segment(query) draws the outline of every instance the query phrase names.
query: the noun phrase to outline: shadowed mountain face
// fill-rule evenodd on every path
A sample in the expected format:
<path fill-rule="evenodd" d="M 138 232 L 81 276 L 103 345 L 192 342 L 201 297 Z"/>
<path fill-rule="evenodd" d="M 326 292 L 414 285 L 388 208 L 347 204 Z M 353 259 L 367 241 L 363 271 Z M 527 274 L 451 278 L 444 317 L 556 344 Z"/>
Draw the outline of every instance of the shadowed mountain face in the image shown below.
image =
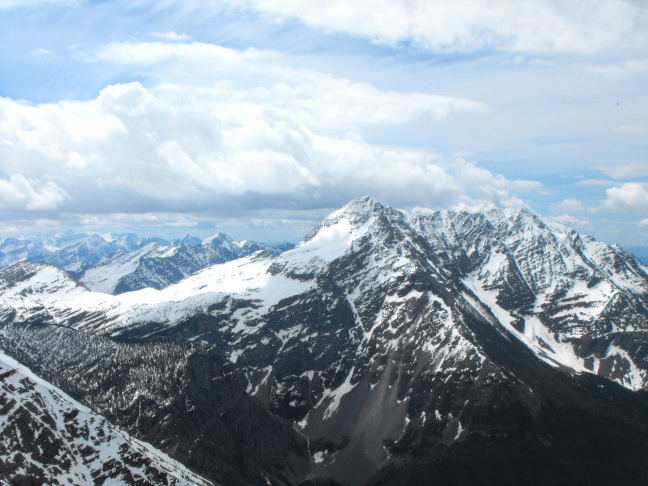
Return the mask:
<path fill-rule="evenodd" d="M 289 484 L 302 474 L 308 464 L 309 456 L 306 441 L 288 425 L 273 418 L 246 393 L 244 379 L 232 372 L 231 368 L 212 347 L 162 339 L 124 341 L 86 334 L 39 319 L 37 323 L 16 324 L 5 327 L 1 340 L 4 348 L 34 371 L 125 430 L 165 452 L 198 473 L 224 484 L 266 484 L 266 478 L 276 479 L 277 484 Z"/>
<path fill-rule="evenodd" d="M 289 422 L 309 440 L 310 463 L 304 469 L 298 440 L 279 441 L 271 449 L 287 451 L 287 467 L 272 477 L 290 484 L 304 478 L 331 478 L 349 484 L 606 484 L 648 477 L 645 455 L 648 450 L 647 398 L 648 270 L 628 254 L 525 211 L 496 211 L 480 214 L 442 212 L 413 218 L 364 197 L 331 214 L 294 249 L 278 255 L 259 253 L 204 270 L 159 292 L 147 290 L 114 296 L 92 293 L 53 267 L 26 263 L 0 273 L 2 345 L 10 354 L 35 357 L 28 364 L 47 376 L 56 376 L 52 358 L 26 351 L 32 342 L 44 342 L 27 322 L 70 327 L 66 331 L 129 347 L 148 346 L 152 355 L 168 347 L 187 346 L 224 357 L 232 381 L 272 413 Z M 212 403 L 234 403 L 227 393 L 216 393 Z M 184 385 L 168 393 L 186 396 L 192 388 Z M 201 376 L 219 376 L 215 368 L 207 366 Z M 179 438 L 176 459 L 188 445 Z M 168 368 L 152 381 L 164 381 Z M 155 406 L 152 416 L 168 413 Z M 116 384 L 124 379 L 111 370 Z"/>
<path fill-rule="evenodd" d="M 192 473 L 179 463 L 112 425 L 105 419 L 76 402 L 59 390 L 35 376 L 26 368 L 4 354 L 0 354 L 0 477 L 12 484 L 49 485 L 79 484 L 174 485 L 207 485 L 211 483 Z"/>

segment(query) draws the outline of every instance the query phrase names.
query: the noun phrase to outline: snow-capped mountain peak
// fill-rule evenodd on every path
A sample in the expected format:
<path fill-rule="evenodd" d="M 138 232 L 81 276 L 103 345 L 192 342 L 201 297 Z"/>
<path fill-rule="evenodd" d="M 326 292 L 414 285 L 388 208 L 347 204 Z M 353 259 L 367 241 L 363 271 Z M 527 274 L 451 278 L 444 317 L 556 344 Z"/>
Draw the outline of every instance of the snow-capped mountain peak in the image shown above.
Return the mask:
<path fill-rule="evenodd" d="M 203 240 L 202 240 L 187 233 L 176 243 L 179 245 L 194 245 L 194 246 L 202 244 Z"/>
<path fill-rule="evenodd" d="M 231 249 L 235 246 L 235 240 L 228 235 L 221 232 L 215 234 L 202 240 L 203 245 L 225 246 L 229 249 Z"/>

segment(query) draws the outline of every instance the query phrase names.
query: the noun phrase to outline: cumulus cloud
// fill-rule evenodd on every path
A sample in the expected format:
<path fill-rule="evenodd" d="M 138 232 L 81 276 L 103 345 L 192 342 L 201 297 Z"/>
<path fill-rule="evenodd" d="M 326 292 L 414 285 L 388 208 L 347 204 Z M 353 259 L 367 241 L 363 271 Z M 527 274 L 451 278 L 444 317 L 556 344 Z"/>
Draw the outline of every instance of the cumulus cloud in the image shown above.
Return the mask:
<path fill-rule="evenodd" d="M 591 221 L 587 220 L 570 215 L 566 214 L 551 216 L 550 219 L 556 222 L 570 227 L 587 228 L 591 228 L 592 226 Z"/>
<path fill-rule="evenodd" d="M 174 42 L 183 41 L 187 41 L 191 39 L 189 35 L 182 33 L 179 34 L 174 31 L 169 31 L 167 32 L 153 32 L 149 34 L 152 37 L 166 41 Z"/>
<path fill-rule="evenodd" d="M 539 189 L 543 185 L 539 182 L 528 180 L 510 180 L 500 174 L 495 174 L 488 170 L 477 166 L 459 157 L 453 164 L 453 170 L 456 174 L 458 180 L 465 185 L 467 194 L 461 196 L 451 206 L 453 210 L 475 212 L 498 208 L 509 208 L 520 209 L 528 206 L 522 199 L 511 194 L 511 191 L 530 191 Z"/>
<path fill-rule="evenodd" d="M 521 201 L 511 195 L 510 191 L 534 189 L 540 184 L 530 181 L 512 181 L 462 160 L 450 160 L 428 150 L 371 144 L 355 132 L 331 133 L 305 115 L 282 106 L 223 96 L 222 88 L 194 90 L 189 97 L 178 97 L 179 86 L 167 86 L 163 89 L 147 89 L 137 82 L 106 87 L 95 100 L 36 105 L 0 99 L 0 156 L 6 171 L 24 174 L 23 180 L 40 177 L 51 182 L 33 188 L 30 202 L 23 202 L 23 207 L 55 207 L 67 193 L 70 197 L 69 209 L 78 212 L 98 211 L 107 212 L 130 212 L 192 210 L 207 210 L 219 206 L 245 208 L 288 207 L 310 201 L 311 207 L 336 206 L 360 194 L 369 193 L 390 203 L 404 205 L 424 202 L 446 207 L 458 202 L 465 204 L 520 205 Z"/>
<path fill-rule="evenodd" d="M 539 182 L 510 180 L 467 161 L 445 157 L 427 149 L 371 143 L 366 135 L 366 127 L 404 124 L 421 118 L 439 122 L 459 111 L 477 116 L 488 108 L 478 101 L 428 93 L 385 91 L 372 85 L 298 67 L 291 59 L 276 52 L 249 48 L 241 50 L 196 42 L 155 42 L 111 43 L 95 51 L 94 61 L 132 66 L 145 70 L 157 79 L 151 88 L 136 82 L 105 87 L 94 100 L 35 104 L 0 98 L 0 153 L 6 173 L 20 173 L 30 180 L 46 180 L 69 196 L 65 209 L 81 214 L 131 213 L 146 214 L 176 211 L 215 211 L 219 214 L 285 208 L 313 209 L 338 206 L 359 195 L 368 193 L 389 204 L 405 206 L 423 203 L 439 207 L 521 207 L 526 205 L 515 193 L 540 188 Z"/>
<path fill-rule="evenodd" d="M 648 213 L 648 183 L 638 182 L 628 182 L 616 187 L 607 188 L 606 193 L 607 197 L 602 204 L 603 208 L 621 212 L 626 212 L 644 214 Z"/>
<path fill-rule="evenodd" d="M 331 32 L 341 32 L 369 38 L 376 42 L 393 45 L 408 42 L 437 51 L 465 51 L 495 48 L 508 51 L 535 52 L 567 52 L 588 53 L 619 47 L 642 48 L 648 46 L 648 33 L 645 28 L 648 11 L 645 4 L 628 0 L 572 0 L 566 3 L 547 0 L 524 1 L 512 0 L 487 1 L 481 0 L 437 0 L 433 2 L 426 0 L 330 0 L 324 3 L 314 0 L 246 0 L 247 5 L 281 18 L 297 18 L 307 25 Z"/>
<path fill-rule="evenodd" d="M 571 198 L 563 199 L 563 200 L 557 204 L 552 206 L 552 210 L 555 212 L 576 213 L 580 213 L 585 210 L 584 206 L 581 201 Z"/>
<path fill-rule="evenodd" d="M 221 103 L 226 99 L 240 104 L 249 103 L 279 106 L 290 111 L 309 125 L 332 130 L 356 129 L 362 125 L 403 123 L 425 116 L 435 119 L 442 119 L 455 112 L 479 113 L 488 109 L 484 103 L 462 98 L 417 92 L 407 93 L 381 90 L 368 83 L 355 82 L 325 73 L 294 67 L 288 59 L 276 52 L 251 48 L 239 50 L 199 42 L 187 43 L 142 42 L 138 43 L 112 43 L 97 50 L 96 59 L 101 61 L 150 68 L 165 79 L 157 89 L 178 102 L 195 103 Z"/>
<path fill-rule="evenodd" d="M 0 178 L 0 208 L 4 210 L 14 210 L 18 209 L 33 210 L 50 210 L 55 209 L 61 205 L 68 197 L 67 193 L 55 183 L 50 181 L 40 184 L 32 180 L 27 179 L 23 174 L 16 173 L 11 175 L 8 179 Z"/>

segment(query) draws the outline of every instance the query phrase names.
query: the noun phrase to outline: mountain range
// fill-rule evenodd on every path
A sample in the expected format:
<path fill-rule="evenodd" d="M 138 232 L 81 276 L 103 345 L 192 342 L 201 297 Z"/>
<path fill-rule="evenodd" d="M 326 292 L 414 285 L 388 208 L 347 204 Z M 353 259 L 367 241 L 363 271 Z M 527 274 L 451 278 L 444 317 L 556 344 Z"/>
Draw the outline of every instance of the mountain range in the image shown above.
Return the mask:
<path fill-rule="evenodd" d="M 249 255 L 261 249 L 275 255 L 295 246 L 288 243 L 273 245 L 248 241 L 237 241 L 222 232 L 202 240 L 187 234 L 183 238 L 169 241 L 161 238 L 146 238 L 133 233 L 117 234 L 77 234 L 69 233 L 56 236 L 38 236 L 0 239 L 0 269 L 21 261 L 30 261 L 50 263 L 70 273 L 90 289 L 105 293 L 116 294 L 149 287 L 159 289 L 176 282 L 208 266 Z"/>
<path fill-rule="evenodd" d="M 482 213 L 441 211 L 413 217 L 366 197 L 352 201 L 326 218 L 293 249 L 237 244 L 223 235 L 205 242 L 180 242 L 170 250 L 153 241 L 93 263 L 74 276 L 64 270 L 63 259 L 47 263 L 22 261 L 0 271 L 0 350 L 134 439 L 145 441 L 204 478 L 222 484 L 372 484 L 646 484 L 648 472 L 648 268 L 618 246 L 610 246 L 526 210 L 494 210 Z M 196 248 L 223 263 L 211 262 L 171 280 L 166 264 L 179 268 L 183 247 Z M 3 456 L 21 448 L 13 441 L 4 445 Z"/>

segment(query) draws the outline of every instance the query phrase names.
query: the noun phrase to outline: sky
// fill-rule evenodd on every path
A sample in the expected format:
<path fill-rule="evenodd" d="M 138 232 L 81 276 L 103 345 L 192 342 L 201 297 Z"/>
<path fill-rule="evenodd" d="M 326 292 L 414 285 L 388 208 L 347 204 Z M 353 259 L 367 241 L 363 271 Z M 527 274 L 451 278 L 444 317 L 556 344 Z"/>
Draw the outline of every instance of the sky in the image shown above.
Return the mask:
<path fill-rule="evenodd" d="M 413 214 L 442 209 L 478 211 L 496 208 L 527 208 L 598 239 L 627 247 L 648 245 L 648 2 L 641 0 L 327 0 L 0 0 L 0 236 L 52 231 L 129 232 L 175 238 L 189 232 L 202 238 L 221 230 L 241 240 L 297 241 L 332 210 L 365 195 Z"/>

